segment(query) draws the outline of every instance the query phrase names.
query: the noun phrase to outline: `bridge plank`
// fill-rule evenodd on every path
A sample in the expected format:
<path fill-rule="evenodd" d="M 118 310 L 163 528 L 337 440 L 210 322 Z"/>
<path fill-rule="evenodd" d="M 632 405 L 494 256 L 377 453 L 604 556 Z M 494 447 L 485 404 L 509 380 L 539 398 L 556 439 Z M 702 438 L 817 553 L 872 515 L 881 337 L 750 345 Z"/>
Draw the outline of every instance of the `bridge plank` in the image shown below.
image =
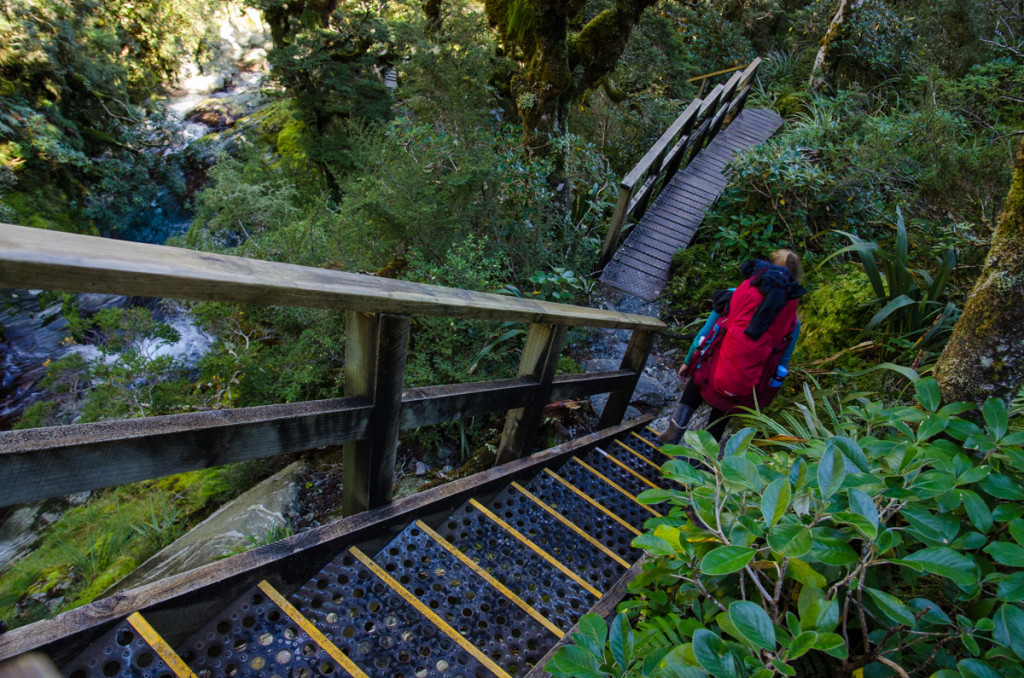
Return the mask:
<path fill-rule="evenodd" d="M 253 304 L 310 307 L 399 314 L 615 328 L 664 328 L 662 321 L 652 317 L 416 283 L 385 278 L 176 248 L 0 224 L 0 287 L 58 290 L 221 301 Z"/>
<path fill-rule="evenodd" d="M 739 151 L 764 142 L 782 125 L 782 119 L 772 111 L 745 109 L 700 152 L 686 168 L 679 171 L 669 180 L 602 274 L 602 281 L 611 286 L 646 300 L 653 300 L 660 295 L 666 283 L 673 249 L 665 247 L 681 238 L 680 247 L 688 246 L 706 213 L 728 185 L 727 174 L 729 163 Z"/>

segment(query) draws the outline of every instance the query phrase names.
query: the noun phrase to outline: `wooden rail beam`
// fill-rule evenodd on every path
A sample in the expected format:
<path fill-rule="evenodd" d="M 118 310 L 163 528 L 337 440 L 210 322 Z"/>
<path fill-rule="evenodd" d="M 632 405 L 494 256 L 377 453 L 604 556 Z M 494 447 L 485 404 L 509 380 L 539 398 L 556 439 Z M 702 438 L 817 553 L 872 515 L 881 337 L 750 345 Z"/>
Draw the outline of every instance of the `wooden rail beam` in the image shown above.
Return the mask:
<path fill-rule="evenodd" d="M 500 465 L 521 457 L 528 452 L 534 441 L 544 407 L 549 402 L 555 373 L 567 330 L 565 325 L 532 324 L 523 349 L 518 376 L 531 378 L 539 385 L 534 399 L 529 405 L 509 411 L 496 458 L 495 464 Z"/>
<path fill-rule="evenodd" d="M 345 392 L 347 397 L 364 397 L 373 402 L 367 437 L 345 443 L 343 453 L 343 479 L 342 502 L 344 515 L 351 515 L 390 503 L 393 495 L 393 481 L 396 462 L 404 373 L 410 326 L 410 316 L 387 314 L 371 314 L 349 311 L 346 316 Z"/>

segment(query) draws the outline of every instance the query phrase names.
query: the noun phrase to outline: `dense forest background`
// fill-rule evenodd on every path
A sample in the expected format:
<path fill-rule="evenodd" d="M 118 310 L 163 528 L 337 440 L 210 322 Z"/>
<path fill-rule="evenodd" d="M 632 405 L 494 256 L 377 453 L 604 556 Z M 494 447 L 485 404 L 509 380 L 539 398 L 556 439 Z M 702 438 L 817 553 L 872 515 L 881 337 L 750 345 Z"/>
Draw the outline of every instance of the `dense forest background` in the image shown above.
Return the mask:
<path fill-rule="evenodd" d="M 734 164 L 732 181 L 690 249 L 679 253 L 663 313 L 675 323 L 667 344 L 685 342 L 716 289 L 737 283 L 739 263 L 785 245 L 804 254 L 809 279 L 793 382 L 777 406 L 785 409 L 809 384 L 820 399 L 864 390 L 899 398 L 902 377 L 873 367 L 890 362 L 926 372 L 937 358 L 980 271 L 1010 184 L 1013 156 L 1024 120 L 1024 6 L 1012 0 L 751 0 L 429 1 L 253 0 L 249 3 L 9 0 L 0 4 L 0 221 L 180 246 L 457 287 L 587 304 L 596 298 L 593 270 L 622 176 L 698 92 L 687 78 L 765 58 L 749 106 L 773 108 L 787 119 L 781 133 Z M 94 347 L 51 361 L 15 428 L 337 397 L 344 354 L 344 314 L 304 309 L 260 309 L 209 303 L 175 307 L 211 338 L 208 350 L 191 363 L 153 349 L 179 340 L 166 305 L 139 300 L 100 310 L 80 308 L 74 295 L 43 295 L 40 305 L 60 304 L 69 344 Z M 78 520 L 0 574 L 0 617 L 19 624 L 92 599 L 154 550 L 273 467 L 263 464 L 119 488 L 65 513 Z M 464 321 L 415 319 L 406 375 L 408 387 L 513 376 L 523 330 Z M 184 76 L 207 76 L 224 19 L 258 10 L 269 35 L 242 71 L 265 72 L 255 104 L 208 103 L 197 108 L 216 131 L 194 141 L 170 105 Z M 403 442 L 405 458 L 457 465 L 485 452 L 496 422 L 482 419 L 410 434 Z M 152 529 L 114 529 L 129 513 Z M 567 357 L 561 371 L 582 369 Z M 398 89 L 384 85 L 393 68 Z"/>

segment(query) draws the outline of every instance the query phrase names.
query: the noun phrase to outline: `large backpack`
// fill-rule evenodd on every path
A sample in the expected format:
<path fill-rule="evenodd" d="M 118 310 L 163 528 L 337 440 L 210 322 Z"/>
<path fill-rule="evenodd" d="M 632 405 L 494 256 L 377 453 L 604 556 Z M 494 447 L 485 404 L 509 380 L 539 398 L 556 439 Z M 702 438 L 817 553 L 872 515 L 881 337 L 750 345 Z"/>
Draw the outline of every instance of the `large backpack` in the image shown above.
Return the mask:
<path fill-rule="evenodd" d="M 693 378 L 705 402 L 717 409 L 730 413 L 740 408 L 764 407 L 772 400 L 779 388 L 769 385 L 793 336 L 797 321 L 797 298 L 788 301 L 761 337 L 755 340 L 744 332 L 764 296 L 747 279 L 733 293 L 728 312 L 716 322 L 696 355 Z"/>

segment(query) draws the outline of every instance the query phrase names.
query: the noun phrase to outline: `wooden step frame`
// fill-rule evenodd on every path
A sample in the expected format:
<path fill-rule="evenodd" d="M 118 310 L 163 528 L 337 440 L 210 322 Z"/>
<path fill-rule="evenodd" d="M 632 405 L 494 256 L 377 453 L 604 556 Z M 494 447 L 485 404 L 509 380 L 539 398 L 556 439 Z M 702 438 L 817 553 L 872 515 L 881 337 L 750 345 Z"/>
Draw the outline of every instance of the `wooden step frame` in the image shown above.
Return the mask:
<path fill-rule="evenodd" d="M 526 479 L 548 467 L 556 467 L 572 457 L 607 444 L 617 436 L 640 429 L 654 418 L 651 414 L 453 482 L 229 558 L 154 583 L 122 592 L 64 613 L 51 620 L 40 621 L 0 635 L 0 661 L 34 649 L 43 652 L 62 665 L 130 613 L 141 612 L 171 645 L 176 645 L 231 600 L 264 579 L 281 592 L 295 591 L 337 554 L 353 545 L 374 552 L 409 523 L 420 519 L 435 529 L 456 506 L 471 498 L 489 498 L 514 480 Z"/>

